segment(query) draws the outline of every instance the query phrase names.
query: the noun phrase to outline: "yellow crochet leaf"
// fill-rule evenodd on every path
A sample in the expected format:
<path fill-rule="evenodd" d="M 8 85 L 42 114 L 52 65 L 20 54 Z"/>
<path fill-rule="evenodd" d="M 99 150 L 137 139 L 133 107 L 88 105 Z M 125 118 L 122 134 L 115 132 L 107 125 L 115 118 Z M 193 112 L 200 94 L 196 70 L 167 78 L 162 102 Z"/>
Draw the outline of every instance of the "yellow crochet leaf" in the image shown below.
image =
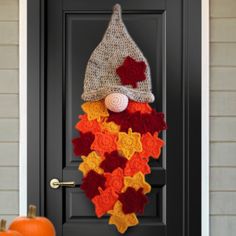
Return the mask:
<path fill-rule="evenodd" d="M 99 167 L 100 164 L 103 160 L 103 158 L 97 155 L 98 154 L 94 151 L 87 156 L 82 156 L 83 161 L 79 166 L 79 170 L 83 173 L 84 177 L 90 170 L 93 170 L 99 174 L 102 174 L 104 172 L 102 168 Z"/>
<path fill-rule="evenodd" d="M 129 161 L 135 152 L 141 152 L 142 150 L 141 136 L 139 133 L 133 132 L 132 131 L 131 127 L 128 131 L 128 133 L 123 132 L 119 132 L 118 135 L 118 143 L 117 141 L 118 150 L 122 152 L 123 156 L 127 158 Z"/>
<path fill-rule="evenodd" d="M 134 213 L 128 214 L 124 214 L 122 210 L 122 203 L 119 201 L 118 200 L 114 206 L 113 210 L 108 211 L 109 214 L 111 214 L 111 216 L 109 220 L 109 224 L 114 224 L 119 232 L 122 234 L 125 233 L 128 228 L 128 227 L 137 225 L 139 222 L 135 214 Z"/>
<path fill-rule="evenodd" d="M 82 104 L 82 108 L 85 113 L 87 113 L 89 121 L 97 119 L 99 121 L 100 121 L 102 117 L 108 117 L 109 115 L 108 111 L 103 100 L 98 100 L 100 101 L 88 102 L 84 102 L 86 103 Z"/>
<path fill-rule="evenodd" d="M 128 187 L 132 187 L 133 188 L 137 191 L 139 188 L 143 188 L 143 193 L 145 194 L 151 191 L 151 186 L 145 181 L 145 177 L 142 172 L 137 172 L 133 177 L 127 176 L 124 179 L 124 189 L 123 187 L 122 192 L 125 192 Z"/>
<path fill-rule="evenodd" d="M 103 122 L 101 126 L 102 128 L 103 129 L 109 132 L 114 133 L 118 133 L 120 130 L 120 126 L 118 125 L 114 122 Z"/>

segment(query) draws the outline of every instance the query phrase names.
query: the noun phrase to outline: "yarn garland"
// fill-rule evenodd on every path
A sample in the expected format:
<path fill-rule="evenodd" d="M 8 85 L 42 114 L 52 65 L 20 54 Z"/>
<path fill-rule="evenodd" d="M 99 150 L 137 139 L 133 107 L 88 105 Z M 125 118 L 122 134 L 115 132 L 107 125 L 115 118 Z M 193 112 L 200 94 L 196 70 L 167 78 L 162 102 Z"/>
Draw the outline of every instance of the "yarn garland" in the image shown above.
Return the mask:
<path fill-rule="evenodd" d="M 148 163 L 151 158 L 158 159 L 164 143 L 158 136 L 159 132 L 167 128 L 164 118 L 164 114 L 156 111 L 150 107 L 147 103 L 141 103 L 130 101 L 126 110 L 120 113 L 116 113 L 105 109 L 104 100 L 92 102 L 82 104 L 85 114 L 79 116 L 80 121 L 78 121 L 75 127 L 80 134 L 80 136 L 73 139 L 74 153 L 77 156 L 81 156 L 82 161 L 79 168 L 83 175 L 81 188 L 94 205 L 96 215 L 99 218 L 106 214 L 110 214 L 109 224 L 114 224 L 120 233 L 125 233 L 128 228 L 138 224 L 137 214 L 143 213 L 145 206 L 148 202 L 147 194 L 151 191 L 151 186 L 146 182 L 145 175 L 150 174 L 151 170 Z"/>

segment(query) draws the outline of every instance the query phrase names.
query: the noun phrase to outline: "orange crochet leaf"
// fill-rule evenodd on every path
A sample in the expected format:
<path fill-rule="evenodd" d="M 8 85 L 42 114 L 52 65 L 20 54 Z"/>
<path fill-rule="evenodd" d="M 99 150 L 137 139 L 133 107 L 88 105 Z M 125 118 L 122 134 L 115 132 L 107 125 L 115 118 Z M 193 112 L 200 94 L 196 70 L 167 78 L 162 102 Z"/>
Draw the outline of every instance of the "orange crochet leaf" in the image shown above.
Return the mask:
<path fill-rule="evenodd" d="M 127 176 L 132 176 L 138 172 L 142 172 L 144 174 L 149 174 L 151 172 L 150 168 L 148 164 L 148 159 L 142 157 L 139 153 L 135 153 L 129 161 L 128 161 L 124 170 L 124 175 Z"/>
<path fill-rule="evenodd" d="M 79 170 L 83 173 L 84 177 L 90 170 L 93 170 L 99 174 L 102 174 L 104 172 L 103 169 L 99 167 L 101 162 L 105 159 L 104 158 L 99 156 L 96 152 L 92 151 L 86 158 L 86 156 L 82 156 L 83 161 L 79 166 Z"/>
<path fill-rule="evenodd" d="M 114 206 L 113 210 L 111 210 L 107 213 L 111 214 L 111 216 L 109 220 L 109 224 L 114 224 L 119 232 L 122 234 L 125 233 L 128 228 L 129 227 L 137 225 L 139 222 L 135 214 L 134 213 L 128 214 L 124 214 L 122 210 L 122 203 L 119 201 L 117 201 Z"/>
<path fill-rule="evenodd" d="M 151 113 L 152 109 L 148 103 L 142 103 L 134 101 L 132 101 L 130 100 L 128 104 L 127 110 L 131 113 L 140 112 L 142 114 L 147 113 Z"/>
<path fill-rule="evenodd" d="M 76 125 L 75 128 L 79 131 L 83 133 L 89 132 L 94 133 L 99 132 L 101 129 L 99 123 L 95 120 L 90 121 L 88 120 L 88 116 L 86 115 L 81 115 L 79 116 L 80 120 Z"/>
<path fill-rule="evenodd" d="M 119 193 L 124 186 L 124 177 L 123 170 L 120 168 L 115 169 L 112 173 L 105 173 L 104 175 L 106 179 L 106 187 L 109 187 L 113 189 L 114 191 Z"/>
<path fill-rule="evenodd" d="M 118 135 L 118 140 L 117 144 L 118 150 L 122 152 L 123 156 L 127 158 L 128 160 L 132 157 L 135 152 L 141 152 L 142 150 L 141 136 L 139 133 L 133 132 L 132 131 L 131 127 L 128 131 L 128 133 L 123 132 L 119 132 Z"/>
<path fill-rule="evenodd" d="M 138 172 L 132 177 L 128 176 L 124 177 L 124 189 L 123 187 L 122 192 L 125 192 L 128 187 L 132 187 L 133 188 L 137 191 L 138 189 L 143 188 L 143 193 L 145 194 L 151 191 L 151 186 L 145 181 L 145 177 L 142 172 Z"/>
<path fill-rule="evenodd" d="M 149 132 L 147 133 L 142 135 L 141 139 L 143 150 L 140 154 L 142 157 L 147 158 L 151 156 L 152 157 L 156 159 L 160 156 L 161 150 L 164 144 L 164 142 L 162 139 L 158 138 L 158 134 L 156 131 L 152 136 Z"/>
<path fill-rule="evenodd" d="M 113 134 L 107 132 L 105 133 L 99 132 L 95 134 L 95 138 L 94 141 L 91 146 L 92 149 L 98 152 L 102 155 L 107 152 L 108 153 L 112 152 L 112 151 L 116 150 L 117 146 L 116 144 L 117 138 L 117 136 Z"/>
<path fill-rule="evenodd" d="M 83 111 L 88 115 L 88 119 L 89 121 L 97 119 L 99 121 L 104 117 L 108 117 L 109 115 L 108 111 L 105 105 L 104 100 L 98 100 L 100 101 L 86 102 L 82 105 L 82 107 Z"/>
<path fill-rule="evenodd" d="M 114 208 L 113 207 L 118 198 L 118 195 L 114 192 L 112 188 L 108 188 L 104 190 L 102 190 L 101 188 L 99 189 L 100 195 L 95 196 L 92 200 L 95 206 L 95 210 L 97 217 L 101 217 L 105 214 L 110 210 Z"/>

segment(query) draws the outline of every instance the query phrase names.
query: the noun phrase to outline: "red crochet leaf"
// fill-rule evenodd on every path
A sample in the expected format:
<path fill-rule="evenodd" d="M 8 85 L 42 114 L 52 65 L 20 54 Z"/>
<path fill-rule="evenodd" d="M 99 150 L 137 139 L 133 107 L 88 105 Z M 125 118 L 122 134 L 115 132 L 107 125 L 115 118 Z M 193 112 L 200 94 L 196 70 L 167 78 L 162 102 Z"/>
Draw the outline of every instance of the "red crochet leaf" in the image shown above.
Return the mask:
<path fill-rule="evenodd" d="M 146 130 L 146 132 L 144 133 L 151 132 L 149 133 L 154 134 L 155 132 L 159 132 L 158 133 L 163 130 L 165 130 L 167 129 L 167 125 L 165 121 L 164 120 L 164 113 L 160 112 L 157 112 L 157 111 L 153 109 L 151 114 L 144 114 L 143 117 L 143 125 L 145 126 Z"/>
<path fill-rule="evenodd" d="M 123 169 L 124 169 L 127 161 L 127 159 L 120 155 L 119 154 L 117 151 L 114 151 L 110 153 L 105 153 L 105 160 L 102 161 L 100 165 L 100 166 L 104 171 L 105 172 L 110 172 L 110 174 L 114 170 L 119 167 Z"/>
<path fill-rule="evenodd" d="M 144 81 L 146 78 L 145 74 L 146 66 L 145 62 L 143 61 L 137 61 L 132 58 L 133 57 L 127 56 L 124 61 L 123 64 L 116 69 L 116 72 L 120 78 L 122 84 L 125 85 L 132 85 L 133 88 L 137 88 L 137 82 L 142 81 Z"/>
<path fill-rule="evenodd" d="M 91 199 L 97 195 L 100 194 L 99 189 L 99 187 L 103 189 L 105 189 L 105 185 L 106 179 L 104 176 L 99 174 L 92 170 L 90 171 L 89 171 L 87 175 L 82 179 L 82 183 L 80 187 L 85 193 L 88 198 Z"/>
<path fill-rule="evenodd" d="M 141 188 L 137 191 L 133 188 L 132 187 L 128 187 L 125 193 L 120 194 L 119 199 L 122 204 L 122 209 L 125 214 L 136 213 L 143 213 L 144 211 L 144 207 L 148 201 L 147 198 L 147 196 L 142 193 L 143 191 L 143 189 Z"/>
<path fill-rule="evenodd" d="M 164 120 L 164 115 L 162 112 L 158 112 L 153 109 L 151 110 L 153 111 L 149 114 L 147 113 L 143 114 L 139 112 L 131 113 L 128 112 L 128 110 L 122 111 L 124 112 L 118 113 L 110 112 L 110 116 L 108 118 L 108 122 L 112 121 L 119 125 L 120 127 L 120 131 L 127 132 L 129 128 L 133 128 L 132 129 L 133 132 L 137 132 L 141 134 L 145 134 L 145 133 L 149 132 L 152 134 L 156 133 L 154 132 L 159 132 L 166 129 L 168 127 L 167 126 Z"/>
<path fill-rule="evenodd" d="M 116 124 L 120 126 L 120 131 L 126 132 L 130 127 L 129 127 L 131 122 L 130 123 L 131 116 L 130 118 L 131 113 L 130 113 L 126 110 L 122 112 L 120 112 L 118 113 L 109 111 L 109 117 L 107 118 L 107 122 L 112 122 L 112 121 L 116 123 Z"/>
<path fill-rule="evenodd" d="M 90 132 L 86 132 L 88 133 L 82 133 L 81 132 L 80 137 L 76 138 L 75 137 L 72 141 L 74 148 L 74 154 L 77 156 L 85 155 L 86 156 L 92 151 L 91 148 L 91 146 L 95 138 L 95 136 Z"/>

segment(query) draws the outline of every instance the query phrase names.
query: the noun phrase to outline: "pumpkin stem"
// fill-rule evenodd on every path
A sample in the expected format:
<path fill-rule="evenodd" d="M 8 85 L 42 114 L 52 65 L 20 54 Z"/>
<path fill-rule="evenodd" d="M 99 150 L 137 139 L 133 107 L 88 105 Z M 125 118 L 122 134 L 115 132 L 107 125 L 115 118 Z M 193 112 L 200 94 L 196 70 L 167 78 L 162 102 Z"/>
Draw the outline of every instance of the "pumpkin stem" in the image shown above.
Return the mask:
<path fill-rule="evenodd" d="M 35 218 L 36 216 L 36 211 L 37 209 L 35 205 L 29 205 L 29 208 L 27 217 L 30 218 Z"/>
<path fill-rule="evenodd" d="M 0 222 L 0 232 L 4 232 L 6 229 L 6 220 L 2 219 Z"/>

